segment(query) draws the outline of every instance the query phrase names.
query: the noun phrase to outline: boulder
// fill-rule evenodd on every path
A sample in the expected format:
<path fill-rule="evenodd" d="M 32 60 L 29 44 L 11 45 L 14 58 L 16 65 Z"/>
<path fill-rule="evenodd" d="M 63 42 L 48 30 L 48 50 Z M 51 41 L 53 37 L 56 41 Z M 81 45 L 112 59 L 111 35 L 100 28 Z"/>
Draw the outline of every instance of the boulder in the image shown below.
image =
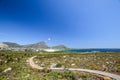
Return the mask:
<path fill-rule="evenodd" d="M 113 80 L 109 77 L 103 77 L 103 80 Z"/>

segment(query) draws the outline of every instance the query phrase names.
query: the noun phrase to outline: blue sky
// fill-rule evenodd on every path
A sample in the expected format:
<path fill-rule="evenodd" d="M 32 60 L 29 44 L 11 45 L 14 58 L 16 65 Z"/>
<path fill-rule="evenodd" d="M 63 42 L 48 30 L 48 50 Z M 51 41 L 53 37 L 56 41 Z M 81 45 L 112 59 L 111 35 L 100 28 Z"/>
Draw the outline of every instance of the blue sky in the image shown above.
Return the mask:
<path fill-rule="evenodd" d="M 120 48 L 120 0 L 0 0 L 0 42 L 7 41 L 12 42 L 16 42 L 20 44 L 28 44 L 42 41 L 46 41 L 48 45 L 53 46 L 53 45 L 62 44 L 72 48 Z M 50 42 L 47 38 L 51 38 Z"/>

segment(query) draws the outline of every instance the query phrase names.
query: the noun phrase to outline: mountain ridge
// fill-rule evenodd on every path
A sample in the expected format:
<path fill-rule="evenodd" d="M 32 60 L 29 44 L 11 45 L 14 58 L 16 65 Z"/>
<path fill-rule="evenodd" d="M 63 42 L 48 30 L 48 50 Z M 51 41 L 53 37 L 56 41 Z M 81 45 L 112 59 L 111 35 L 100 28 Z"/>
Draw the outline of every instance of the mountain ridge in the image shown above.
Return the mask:
<path fill-rule="evenodd" d="M 51 48 L 56 49 L 66 49 L 68 48 L 64 45 L 58 45 L 50 47 L 43 41 L 41 41 L 39 42 L 30 44 L 22 45 L 19 44 L 14 42 L 1 42 L 0 45 L 2 45 L 2 46 L 0 46 L 1 49 L 2 47 L 3 46 L 5 47 L 3 48 L 26 48 L 31 49 L 29 48 L 36 49 L 47 49 Z"/>

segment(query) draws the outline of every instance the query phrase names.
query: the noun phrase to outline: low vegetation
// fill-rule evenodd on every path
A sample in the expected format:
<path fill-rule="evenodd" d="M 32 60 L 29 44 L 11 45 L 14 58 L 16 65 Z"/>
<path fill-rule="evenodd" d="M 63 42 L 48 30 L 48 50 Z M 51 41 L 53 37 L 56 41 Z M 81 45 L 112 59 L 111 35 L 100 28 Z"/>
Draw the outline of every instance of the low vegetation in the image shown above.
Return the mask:
<path fill-rule="evenodd" d="M 34 53 L 22 52 L 4 51 L 0 51 L 0 80 L 103 80 L 103 76 L 95 74 L 88 73 L 82 72 L 72 71 L 72 72 L 66 69 L 62 71 L 53 71 L 46 68 L 50 67 L 52 64 L 56 64 L 56 67 L 73 68 L 81 68 L 94 69 L 103 71 L 107 71 L 113 73 L 120 74 L 120 53 L 95 53 L 79 54 L 59 52 L 60 53 L 51 53 L 51 54 L 43 52 L 39 54 L 40 53 Z M 34 59 L 35 63 L 39 65 L 44 67 L 44 69 L 42 70 L 32 69 L 29 65 L 27 61 L 28 59 L 29 58 L 33 56 L 39 56 Z M 6 70 L 8 71 L 5 71 Z"/>
<path fill-rule="evenodd" d="M 68 54 L 55 54 L 43 56 L 39 56 L 35 59 L 34 60 L 36 63 L 37 64 L 39 65 L 44 64 L 44 68 L 45 66 L 46 68 L 53 64 L 53 63 L 56 64 L 56 67 L 61 67 L 59 66 L 66 68 L 76 68 L 89 69 L 103 71 L 114 73 L 119 74 L 120 76 L 120 53 L 92 53 L 78 54 L 70 53 Z"/>

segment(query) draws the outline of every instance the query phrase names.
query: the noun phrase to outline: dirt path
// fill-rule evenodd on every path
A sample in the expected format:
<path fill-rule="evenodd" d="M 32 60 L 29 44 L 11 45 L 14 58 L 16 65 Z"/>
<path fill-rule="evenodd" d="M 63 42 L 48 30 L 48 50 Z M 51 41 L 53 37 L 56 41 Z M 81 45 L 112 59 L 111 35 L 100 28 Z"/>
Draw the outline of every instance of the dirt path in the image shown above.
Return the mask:
<path fill-rule="evenodd" d="M 75 71 L 81 71 L 93 73 L 102 75 L 110 77 L 117 80 L 120 80 L 120 76 L 115 74 L 110 74 L 112 73 L 105 72 L 94 70 L 85 69 L 73 68 L 68 68 L 68 70 Z M 43 67 L 41 67 L 36 64 L 35 64 L 33 60 L 36 56 L 34 56 L 30 58 L 29 57 L 28 61 L 31 67 L 34 68 L 39 69 L 43 69 Z M 64 68 L 51 68 L 49 69 L 56 70 L 64 70 Z"/>

